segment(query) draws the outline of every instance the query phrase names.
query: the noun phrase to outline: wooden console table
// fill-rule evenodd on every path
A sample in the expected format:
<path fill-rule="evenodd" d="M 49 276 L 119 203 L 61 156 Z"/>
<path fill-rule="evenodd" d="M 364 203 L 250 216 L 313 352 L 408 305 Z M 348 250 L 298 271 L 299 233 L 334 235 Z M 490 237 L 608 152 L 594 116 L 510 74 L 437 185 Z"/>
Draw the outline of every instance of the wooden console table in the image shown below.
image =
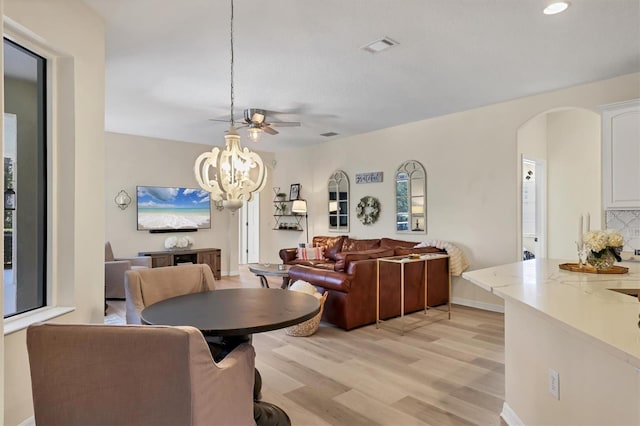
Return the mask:
<path fill-rule="evenodd" d="M 201 264 L 205 264 L 209 265 L 216 280 L 221 280 L 221 250 L 216 248 L 203 248 L 199 249 L 184 249 L 149 252 L 139 252 L 138 256 L 150 256 L 152 259 L 152 267 L 157 267 L 174 266 L 185 263 Z"/>
<path fill-rule="evenodd" d="M 420 262 L 424 262 L 424 313 L 426 314 L 429 308 L 428 303 L 428 265 L 429 261 L 433 260 L 446 258 L 448 263 L 450 260 L 449 254 L 430 253 L 423 254 L 418 257 L 402 256 L 397 256 L 377 259 L 376 276 L 376 329 L 384 321 L 380 319 L 380 262 L 386 262 L 400 265 L 400 284 L 401 288 L 400 307 L 401 334 L 404 335 L 405 328 L 404 315 L 405 293 L 405 266 L 409 263 Z M 448 297 L 447 308 L 448 318 L 451 319 L 451 279 L 450 264 L 447 265 L 448 273 Z"/>

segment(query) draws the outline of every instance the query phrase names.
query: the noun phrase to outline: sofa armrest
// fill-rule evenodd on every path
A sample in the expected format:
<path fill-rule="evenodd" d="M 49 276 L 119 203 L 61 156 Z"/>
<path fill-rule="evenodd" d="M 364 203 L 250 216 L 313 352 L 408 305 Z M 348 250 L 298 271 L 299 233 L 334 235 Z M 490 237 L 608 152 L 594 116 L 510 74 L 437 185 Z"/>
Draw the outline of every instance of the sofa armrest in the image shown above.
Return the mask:
<path fill-rule="evenodd" d="M 119 258 L 115 260 L 122 261 L 128 261 L 130 262 L 132 266 L 140 266 L 150 268 L 152 268 L 152 257 L 150 256 L 137 256 L 139 257 L 123 258 Z"/>
<path fill-rule="evenodd" d="M 112 261 L 105 261 L 105 278 L 111 279 L 115 279 L 120 281 L 124 281 L 124 274 L 126 271 L 131 269 L 131 262 L 127 260 L 116 260 Z"/>
<path fill-rule="evenodd" d="M 347 293 L 349 292 L 351 285 L 351 277 L 347 274 L 330 270 L 321 269 L 307 266 L 296 265 L 290 268 L 289 273 L 289 277 L 292 283 L 298 280 L 306 281 L 315 286 L 321 287 L 327 290 L 332 290 Z"/>
<path fill-rule="evenodd" d="M 289 264 L 293 262 L 296 259 L 297 255 L 297 249 L 295 248 L 284 248 L 279 251 L 279 255 L 282 260 L 284 264 Z"/>
<path fill-rule="evenodd" d="M 343 272 L 347 269 L 350 263 L 355 261 L 369 259 L 369 254 L 364 252 L 339 252 L 336 256 L 336 261 L 335 265 L 334 270 L 338 272 Z"/>
<path fill-rule="evenodd" d="M 124 298 L 124 283 L 126 270 L 127 271 L 131 269 L 131 263 L 127 260 L 116 260 L 112 261 L 105 261 L 105 298 Z"/>

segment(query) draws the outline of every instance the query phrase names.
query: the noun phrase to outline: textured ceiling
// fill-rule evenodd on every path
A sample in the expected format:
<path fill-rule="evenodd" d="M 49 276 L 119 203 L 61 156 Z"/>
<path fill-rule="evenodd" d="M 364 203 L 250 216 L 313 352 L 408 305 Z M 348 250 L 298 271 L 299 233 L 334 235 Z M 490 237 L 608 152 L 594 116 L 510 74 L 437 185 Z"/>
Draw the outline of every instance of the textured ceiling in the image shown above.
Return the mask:
<path fill-rule="evenodd" d="M 244 108 L 260 108 L 281 112 L 267 119 L 302 122 L 300 127 L 278 128 L 280 135 L 263 134 L 259 143 L 249 145 L 244 132 L 243 143 L 257 150 L 276 151 L 325 142 L 322 132 L 337 132 L 339 138 L 571 86 L 640 71 L 640 0 L 575 0 L 565 13 L 548 17 L 541 13 L 543 0 L 285 0 L 236 0 L 234 26 L 235 50 L 235 117 L 241 117 Z M 227 124 L 208 120 L 229 118 L 230 86 L 230 1 L 200 0 L 84 0 L 105 18 L 107 32 L 106 103 L 106 126 L 109 131 L 221 146 Z M 363 45 L 386 36 L 400 43 L 393 48 L 375 55 L 361 49 Z"/>

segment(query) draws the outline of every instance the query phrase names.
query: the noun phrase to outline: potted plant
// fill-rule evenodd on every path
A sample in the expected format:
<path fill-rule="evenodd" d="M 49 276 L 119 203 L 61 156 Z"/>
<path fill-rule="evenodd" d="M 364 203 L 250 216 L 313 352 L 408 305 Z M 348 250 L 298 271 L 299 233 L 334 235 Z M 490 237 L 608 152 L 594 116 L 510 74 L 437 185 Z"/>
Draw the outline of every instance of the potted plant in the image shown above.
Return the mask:
<path fill-rule="evenodd" d="M 276 200 L 281 201 L 285 201 L 286 199 L 286 194 L 282 192 L 280 192 L 276 194 Z"/>

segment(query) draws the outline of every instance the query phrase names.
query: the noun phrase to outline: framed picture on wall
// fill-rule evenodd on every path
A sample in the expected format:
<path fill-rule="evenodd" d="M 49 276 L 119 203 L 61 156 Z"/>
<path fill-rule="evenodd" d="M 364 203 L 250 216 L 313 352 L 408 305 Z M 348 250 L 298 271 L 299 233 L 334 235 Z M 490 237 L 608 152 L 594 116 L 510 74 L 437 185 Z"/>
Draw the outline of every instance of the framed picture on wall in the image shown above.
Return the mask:
<path fill-rule="evenodd" d="M 290 188 L 290 194 L 289 199 L 291 200 L 295 200 L 299 199 L 300 189 L 301 184 L 292 184 Z"/>

